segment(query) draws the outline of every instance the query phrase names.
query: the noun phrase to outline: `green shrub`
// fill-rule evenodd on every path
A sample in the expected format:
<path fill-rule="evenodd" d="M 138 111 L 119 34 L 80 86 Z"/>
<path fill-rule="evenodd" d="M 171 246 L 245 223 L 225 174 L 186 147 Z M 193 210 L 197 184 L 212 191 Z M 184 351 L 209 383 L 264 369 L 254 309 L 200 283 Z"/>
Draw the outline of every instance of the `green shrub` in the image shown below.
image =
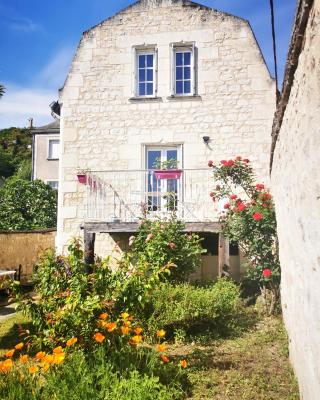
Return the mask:
<path fill-rule="evenodd" d="M 137 263 L 137 260 L 143 260 L 152 266 L 157 270 L 170 263 L 175 265 L 170 270 L 169 280 L 177 282 L 186 281 L 189 275 L 201 265 L 201 254 L 205 252 L 201 246 L 201 238 L 197 235 L 192 233 L 186 234 L 183 232 L 185 228 L 184 222 L 177 220 L 173 213 L 171 218 L 167 220 L 151 220 L 147 219 L 143 220 L 135 237 L 130 238 L 130 243 L 132 248 L 131 255 L 133 264 Z"/>
<path fill-rule="evenodd" d="M 225 279 L 219 279 L 216 283 L 206 287 L 197 287 L 187 283 L 176 285 L 174 286 L 168 283 L 163 284 L 153 291 L 148 307 L 145 308 L 144 322 L 147 326 L 151 337 L 158 329 L 163 328 L 167 330 L 169 334 L 175 335 L 176 339 L 184 339 L 184 333 L 187 335 L 201 333 L 204 328 L 210 327 L 216 331 L 217 336 L 224 333 L 233 323 L 236 315 L 241 304 L 240 299 L 240 292 L 238 286 L 232 282 Z"/>

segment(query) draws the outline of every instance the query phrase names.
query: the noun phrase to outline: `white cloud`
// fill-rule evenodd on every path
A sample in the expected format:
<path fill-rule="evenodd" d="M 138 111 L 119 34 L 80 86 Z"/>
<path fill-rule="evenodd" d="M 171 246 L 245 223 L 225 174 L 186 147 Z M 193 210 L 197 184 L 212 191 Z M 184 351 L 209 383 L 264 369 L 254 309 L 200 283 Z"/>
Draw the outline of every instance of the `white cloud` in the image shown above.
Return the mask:
<path fill-rule="evenodd" d="M 27 18 L 20 17 L 16 17 L 11 19 L 7 22 L 7 23 L 10 29 L 17 31 L 23 32 L 24 33 L 28 33 L 42 30 L 42 27 L 38 24 L 34 23 L 31 19 Z"/>
<path fill-rule="evenodd" d="M 18 87 L 13 85 L 6 85 L 6 92 L 0 100 L 0 129 L 13 126 L 18 127 L 24 127 L 28 125 L 28 118 L 32 117 L 34 120 L 34 126 L 41 126 L 51 122 L 52 118 L 50 112 L 49 104 L 53 101 L 57 99 L 57 92 L 54 90 L 50 90 L 27 88 Z"/>

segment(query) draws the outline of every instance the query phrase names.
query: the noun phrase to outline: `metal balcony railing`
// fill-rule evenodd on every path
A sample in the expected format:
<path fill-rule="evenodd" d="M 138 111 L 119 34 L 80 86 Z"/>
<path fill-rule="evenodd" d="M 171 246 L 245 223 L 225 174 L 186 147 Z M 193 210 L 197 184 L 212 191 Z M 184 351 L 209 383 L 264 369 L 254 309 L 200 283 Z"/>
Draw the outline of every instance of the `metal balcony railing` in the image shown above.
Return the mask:
<path fill-rule="evenodd" d="M 150 218 L 165 217 L 174 211 L 178 218 L 188 222 L 200 222 L 213 221 L 217 219 L 217 211 L 209 195 L 214 185 L 212 171 L 208 169 L 182 169 L 180 177 L 159 177 L 155 170 L 92 171 L 86 174 L 86 210 L 85 221 L 117 222 L 136 222 L 144 213 Z"/>

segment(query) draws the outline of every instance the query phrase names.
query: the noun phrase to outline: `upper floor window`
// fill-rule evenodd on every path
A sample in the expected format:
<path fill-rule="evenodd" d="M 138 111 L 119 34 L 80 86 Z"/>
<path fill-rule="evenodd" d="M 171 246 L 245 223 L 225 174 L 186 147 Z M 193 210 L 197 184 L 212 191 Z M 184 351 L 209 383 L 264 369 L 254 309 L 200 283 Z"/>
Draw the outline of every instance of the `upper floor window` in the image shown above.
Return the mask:
<path fill-rule="evenodd" d="M 59 181 L 55 180 L 51 180 L 53 181 L 47 181 L 46 183 L 53 189 L 58 190 L 59 185 Z"/>
<path fill-rule="evenodd" d="M 173 45 L 173 61 L 172 94 L 179 96 L 188 96 L 196 94 L 195 75 L 195 56 L 194 45 L 183 46 Z"/>
<path fill-rule="evenodd" d="M 48 159 L 53 160 L 55 160 L 59 159 L 59 151 L 60 141 L 56 139 L 50 139 L 48 143 Z"/>
<path fill-rule="evenodd" d="M 138 97 L 154 97 L 156 94 L 156 50 L 137 50 L 136 55 L 137 70 L 136 95 Z"/>

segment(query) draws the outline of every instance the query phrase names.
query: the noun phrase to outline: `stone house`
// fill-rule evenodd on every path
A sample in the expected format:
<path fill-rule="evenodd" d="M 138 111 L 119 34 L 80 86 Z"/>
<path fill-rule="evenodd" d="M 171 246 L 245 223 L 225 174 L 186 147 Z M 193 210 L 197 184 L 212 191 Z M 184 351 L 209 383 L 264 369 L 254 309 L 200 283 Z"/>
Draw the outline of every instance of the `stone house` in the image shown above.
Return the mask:
<path fill-rule="evenodd" d="M 59 166 L 60 144 L 60 121 L 57 119 L 46 126 L 34 128 L 31 130 L 32 134 L 32 180 L 38 179 L 42 180 L 53 188 L 58 190 L 59 184 Z"/>
<path fill-rule="evenodd" d="M 107 255 L 116 243 L 124 248 L 128 237 L 137 230 L 142 203 L 151 216 L 164 216 L 173 210 L 187 223 L 187 230 L 204 234 L 208 254 L 204 259 L 200 277 L 213 278 L 224 264 L 229 264 L 234 277 L 240 277 L 240 264 L 238 251 L 227 243 L 219 234 L 218 214 L 208 194 L 215 185 L 206 162 L 243 155 L 251 160 L 258 176 L 263 182 L 268 182 L 268 165 L 271 140 L 270 135 L 275 105 L 275 87 L 248 21 L 187 0 L 141 0 L 83 33 L 64 86 L 60 92 L 61 120 L 61 150 L 57 248 L 62 252 L 71 236 L 84 236 L 87 254 L 94 250 L 100 255 Z M 180 177 L 156 179 L 154 169 L 169 162 L 180 170 Z M 82 184 L 77 181 L 77 171 L 83 172 Z"/>
<path fill-rule="evenodd" d="M 279 252 L 282 271 L 281 291 L 283 315 L 289 337 L 290 355 L 299 383 L 302 400 L 318 400 L 320 396 L 320 369 L 319 365 L 320 353 L 320 294 L 319 290 L 320 274 L 320 182 L 319 154 L 320 142 L 320 0 L 299 0 L 290 48 L 287 61 L 283 88 L 274 121 L 273 130 L 271 185 L 275 202 L 278 226 Z"/>

